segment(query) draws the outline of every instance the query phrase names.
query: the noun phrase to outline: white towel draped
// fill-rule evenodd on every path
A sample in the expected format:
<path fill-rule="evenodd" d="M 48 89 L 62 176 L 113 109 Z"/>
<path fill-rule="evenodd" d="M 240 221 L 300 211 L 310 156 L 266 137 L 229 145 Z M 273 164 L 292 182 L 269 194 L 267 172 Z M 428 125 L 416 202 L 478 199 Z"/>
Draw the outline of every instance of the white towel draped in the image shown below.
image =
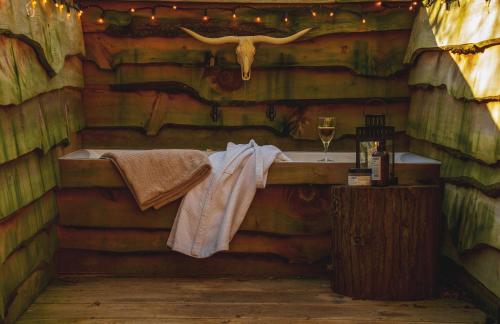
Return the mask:
<path fill-rule="evenodd" d="M 229 143 L 225 152 L 214 153 L 209 157 L 212 167 L 211 174 L 203 181 L 191 190 L 184 198 L 179 209 L 167 244 L 174 250 L 198 258 L 208 257 L 219 251 L 229 250 L 229 243 L 241 225 L 258 188 L 265 188 L 267 180 L 268 169 L 275 160 L 290 161 L 277 147 L 269 145 L 259 146 L 252 140 L 247 144 L 238 144 Z"/>

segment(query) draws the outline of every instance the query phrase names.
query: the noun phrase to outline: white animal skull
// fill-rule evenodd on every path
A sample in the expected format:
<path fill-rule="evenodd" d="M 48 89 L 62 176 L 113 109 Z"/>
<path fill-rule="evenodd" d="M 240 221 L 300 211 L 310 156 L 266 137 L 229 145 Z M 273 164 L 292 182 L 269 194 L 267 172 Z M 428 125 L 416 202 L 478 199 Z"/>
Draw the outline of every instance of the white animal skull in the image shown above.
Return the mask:
<path fill-rule="evenodd" d="M 202 42 L 212 45 L 218 45 L 230 43 L 238 44 L 236 50 L 237 60 L 241 67 L 242 80 L 249 80 L 251 76 L 251 66 L 253 62 L 256 50 L 254 44 L 261 42 L 278 45 L 286 44 L 296 40 L 311 30 L 311 28 L 305 29 L 293 35 L 282 38 L 278 38 L 260 35 L 252 36 L 227 36 L 215 38 L 211 38 L 200 35 L 189 29 L 181 27 L 181 29 L 193 37 Z"/>

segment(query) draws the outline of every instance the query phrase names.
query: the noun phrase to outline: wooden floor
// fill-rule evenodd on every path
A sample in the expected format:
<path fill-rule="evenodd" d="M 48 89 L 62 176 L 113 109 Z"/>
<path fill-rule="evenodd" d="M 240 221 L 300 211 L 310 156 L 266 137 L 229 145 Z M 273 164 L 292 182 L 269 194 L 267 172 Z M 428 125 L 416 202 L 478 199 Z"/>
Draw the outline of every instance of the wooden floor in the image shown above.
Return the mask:
<path fill-rule="evenodd" d="M 24 314 L 18 323 L 219 323 L 373 323 L 485 323 L 485 315 L 469 304 L 455 299 L 439 299 L 430 301 L 408 302 L 384 302 L 355 300 L 332 293 L 326 280 L 296 279 L 261 279 L 257 280 L 211 279 L 128 278 L 82 277 L 61 277 L 52 284 L 47 289 Z"/>

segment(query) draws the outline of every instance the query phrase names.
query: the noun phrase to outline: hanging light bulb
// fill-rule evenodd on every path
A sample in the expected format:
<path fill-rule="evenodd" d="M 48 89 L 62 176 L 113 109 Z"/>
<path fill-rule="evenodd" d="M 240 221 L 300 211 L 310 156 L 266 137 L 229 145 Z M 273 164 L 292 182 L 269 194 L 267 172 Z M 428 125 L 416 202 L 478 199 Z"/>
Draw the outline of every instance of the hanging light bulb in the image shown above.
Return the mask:
<path fill-rule="evenodd" d="M 288 13 L 285 13 L 284 20 L 285 23 L 288 23 L 289 22 Z"/>
<path fill-rule="evenodd" d="M 363 16 L 362 21 L 363 22 L 361 23 L 366 24 L 366 20 Z"/>
<path fill-rule="evenodd" d="M 77 15 L 78 15 L 79 18 L 82 16 L 83 12 L 82 10 L 79 10 Z"/>
<path fill-rule="evenodd" d="M 236 20 L 237 19 L 236 10 L 233 10 L 232 17 L 233 20 Z"/>
<path fill-rule="evenodd" d="M 173 10 L 177 10 L 177 6 L 174 4 L 172 7 Z"/>
<path fill-rule="evenodd" d="M 59 6 L 59 10 L 62 12 L 63 8 L 64 10 L 64 5 L 62 2 Z"/>
<path fill-rule="evenodd" d="M 375 4 L 376 7 L 381 7 L 382 5 L 382 1 L 377 1 Z"/>
<path fill-rule="evenodd" d="M 261 23 L 262 21 L 261 17 L 259 16 L 257 16 L 255 20 L 257 24 L 258 23 Z"/>
<path fill-rule="evenodd" d="M 205 9 L 203 18 L 201 19 L 205 22 L 207 22 L 209 19 L 207 10 Z"/>
<path fill-rule="evenodd" d="M 311 11 L 311 15 L 314 17 L 317 17 L 317 13 L 313 8 Z"/>
<path fill-rule="evenodd" d="M 410 10 L 408 11 L 412 11 L 414 9 L 412 5 L 410 5 L 408 9 Z"/>
<path fill-rule="evenodd" d="M 329 12 L 329 16 L 332 17 L 334 16 L 334 11 L 333 10 Z"/>
<path fill-rule="evenodd" d="M 132 7 L 130 10 L 131 13 L 135 13 L 136 9 L 135 11 L 135 8 Z"/>
<path fill-rule="evenodd" d="M 37 1 L 36 0 L 32 0 L 31 5 L 32 3 L 32 7 L 36 7 L 37 3 Z"/>
<path fill-rule="evenodd" d="M 97 23 L 100 24 L 104 24 L 104 14 L 103 12 L 97 20 Z"/>
<path fill-rule="evenodd" d="M 417 1 L 413 1 L 412 5 L 413 3 L 413 6 L 417 6 L 418 2 L 417 4 Z"/>
<path fill-rule="evenodd" d="M 71 11 L 69 6 L 67 6 L 67 13 L 66 14 L 67 18 L 70 18 L 71 14 Z"/>
<path fill-rule="evenodd" d="M 152 13 L 150 19 L 152 20 L 150 21 L 155 21 L 156 17 L 156 9 L 154 6 L 152 9 Z"/>

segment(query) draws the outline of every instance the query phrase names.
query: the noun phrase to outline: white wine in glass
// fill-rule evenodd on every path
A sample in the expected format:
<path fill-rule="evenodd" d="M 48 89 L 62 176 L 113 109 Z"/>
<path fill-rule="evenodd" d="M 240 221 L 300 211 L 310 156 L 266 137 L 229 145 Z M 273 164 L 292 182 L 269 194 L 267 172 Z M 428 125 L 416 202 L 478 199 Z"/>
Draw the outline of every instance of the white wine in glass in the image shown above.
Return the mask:
<path fill-rule="evenodd" d="M 324 148 L 324 159 L 319 161 L 327 162 L 332 161 L 327 158 L 327 154 L 330 143 L 333 139 L 335 134 L 336 122 L 335 117 L 318 117 L 318 130 L 319 136 L 323 144 Z"/>

